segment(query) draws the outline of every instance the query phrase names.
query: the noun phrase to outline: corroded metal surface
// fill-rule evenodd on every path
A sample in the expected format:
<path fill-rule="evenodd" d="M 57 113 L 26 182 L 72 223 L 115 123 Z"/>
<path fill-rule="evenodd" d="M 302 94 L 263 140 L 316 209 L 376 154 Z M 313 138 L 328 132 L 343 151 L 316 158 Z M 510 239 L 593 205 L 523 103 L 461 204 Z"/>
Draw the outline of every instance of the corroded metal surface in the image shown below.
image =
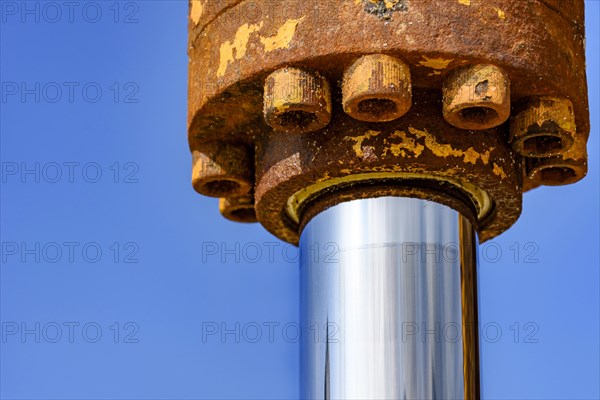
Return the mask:
<path fill-rule="evenodd" d="M 510 130 L 510 141 L 515 151 L 520 154 L 527 157 L 549 157 L 561 154 L 568 150 L 572 147 L 576 133 L 576 126 L 572 103 L 567 99 L 560 99 L 549 97 L 535 97 L 525 100 L 520 108 L 516 106 Z"/>
<path fill-rule="evenodd" d="M 248 194 L 239 196 L 227 198 L 221 198 L 219 202 L 219 211 L 224 217 L 234 222 L 251 223 L 257 222 L 254 206 L 254 198 L 252 194 Z"/>
<path fill-rule="evenodd" d="M 409 67 L 399 59 L 381 54 L 363 56 L 345 71 L 342 86 L 342 102 L 344 111 L 355 119 L 370 122 L 388 122 L 401 117 L 408 112 L 412 105 L 412 87 Z"/>
<path fill-rule="evenodd" d="M 482 241 L 498 235 L 515 222 L 520 212 L 522 192 L 542 185 L 570 184 L 586 176 L 587 166 L 585 147 L 589 131 L 584 51 L 584 29 L 583 0 L 562 1 L 556 0 L 406 0 L 386 1 L 356 0 L 323 2 L 310 0 L 281 2 L 270 0 L 191 0 L 189 31 L 189 141 L 192 152 L 210 157 L 214 143 L 225 143 L 246 150 L 255 165 L 256 214 L 259 222 L 280 238 L 295 243 L 302 223 L 311 213 L 338 199 L 350 199 L 392 192 L 411 192 L 413 196 L 467 197 L 478 214 L 477 226 Z M 402 60 L 410 71 L 414 104 L 403 117 L 390 122 L 360 122 L 344 113 L 342 97 L 344 74 L 362 56 L 379 53 Z M 318 74 L 328 81 L 331 91 L 331 122 L 321 129 L 307 134 L 272 130 L 263 117 L 265 80 L 271 73 L 290 66 Z M 443 117 L 442 91 L 458 72 L 486 64 L 501 71 L 509 98 L 493 100 L 503 108 L 507 99 L 515 106 L 511 112 L 512 126 L 520 126 L 512 135 L 504 114 L 495 128 L 469 131 L 451 126 Z M 553 136 L 562 135 L 560 155 L 553 151 L 527 154 L 513 140 L 516 131 L 530 134 L 535 127 L 522 125 L 533 119 L 520 117 L 523 105 L 538 97 L 558 99 L 560 104 L 573 104 L 569 128 L 526 144 L 542 149 L 553 146 Z M 497 84 L 490 79 L 476 79 L 471 88 L 474 95 Z M 486 102 L 494 96 L 483 93 Z M 546 115 L 555 116 L 558 111 L 550 111 Z"/>
<path fill-rule="evenodd" d="M 192 183 L 196 191 L 201 194 L 212 197 L 235 196 L 242 195 L 250 192 L 253 187 L 253 158 L 249 149 L 243 146 L 239 146 L 224 142 L 212 142 L 203 144 L 202 151 L 193 151 Z"/>
<path fill-rule="evenodd" d="M 441 101 L 439 93 L 430 91 L 415 91 L 413 109 L 405 117 L 385 124 L 362 123 L 334 109 L 334 118 L 324 131 L 300 135 L 267 134 L 258 139 L 256 158 L 256 204 L 258 220 L 270 231 L 286 241 L 296 243 L 298 238 L 298 225 L 308 204 L 329 193 L 344 190 L 339 199 L 361 198 L 365 186 L 372 187 L 369 198 L 392 194 L 403 195 L 407 187 L 428 189 L 428 195 L 424 196 L 414 193 L 415 197 L 428 198 L 432 191 L 445 193 L 453 199 L 452 191 L 462 192 L 475 207 L 478 216 L 480 238 L 484 241 L 501 233 L 516 221 L 521 211 L 521 183 L 515 171 L 519 168 L 514 155 L 498 129 L 486 130 L 471 134 L 447 124 L 440 113 Z"/>
<path fill-rule="evenodd" d="M 444 84 L 443 91 L 444 96 L 443 105 L 443 111 L 444 117 L 448 123 L 459 128 L 469 130 L 478 130 L 491 128 L 501 125 L 510 117 L 511 105 L 509 79 L 502 69 L 492 65 L 483 64 L 462 68 L 458 68 L 449 75 Z"/>
<path fill-rule="evenodd" d="M 283 68 L 274 72 L 266 78 L 264 93 L 264 111 L 265 121 L 275 130 L 287 133 L 298 133 L 315 131 L 325 127 L 331 120 L 331 93 L 328 81 L 316 73 L 297 68 Z"/>

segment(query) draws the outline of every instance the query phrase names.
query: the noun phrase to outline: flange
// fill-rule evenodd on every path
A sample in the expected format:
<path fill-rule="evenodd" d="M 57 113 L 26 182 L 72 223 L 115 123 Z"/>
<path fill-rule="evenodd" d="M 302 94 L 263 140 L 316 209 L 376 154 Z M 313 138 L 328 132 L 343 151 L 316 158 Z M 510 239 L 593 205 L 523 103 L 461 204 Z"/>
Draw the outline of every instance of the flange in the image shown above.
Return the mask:
<path fill-rule="evenodd" d="M 557 0 L 470 0 L 318 1 L 310 0 L 282 2 L 266 0 L 193 1 L 190 5 L 189 46 L 189 107 L 188 130 L 191 151 L 207 165 L 216 142 L 245 150 L 256 172 L 254 182 L 238 170 L 235 175 L 254 186 L 255 204 L 257 220 L 281 239 L 296 243 L 302 223 L 324 204 L 390 192 L 420 197 L 466 198 L 475 211 L 480 238 L 483 242 L 503 232 L 515 222 L 521 210 L 522 192 L 543 185 L 569 184 L 583 178 L 587 171 L 586 141 L 590 131 L 585 70 L 583 0 L 564 2 Z M 387 118 L 366 118 L 349 105 L 355 100 L 368 99 L 370 115 L 377 115 L 380 106 L 394 102 Z M 271 76 L 296 86 L 275 93 Z M 285 100 L 279 109 L 269 106 L 273 93 Z M 365 67 L 365 82 L 351 72 Z M 241 194 L 237 193 L 220 193 L 220 197 L 232 199 Z M 541 101 L 545 108 L 543 114 L 534 109 Z M 284 115 L 288 106 L 297 114 Z M 285 71 L 302 71 L 292 77 Z M 206 177 L 195 176 L 196 183 Z"/>

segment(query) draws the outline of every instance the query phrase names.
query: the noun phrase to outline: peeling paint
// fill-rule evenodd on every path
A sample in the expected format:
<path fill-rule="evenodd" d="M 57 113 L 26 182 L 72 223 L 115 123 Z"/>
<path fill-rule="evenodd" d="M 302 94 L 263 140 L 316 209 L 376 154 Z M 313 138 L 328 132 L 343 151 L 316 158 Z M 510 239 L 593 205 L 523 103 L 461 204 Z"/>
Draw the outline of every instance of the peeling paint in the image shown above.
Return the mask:
<path fill-rule="evenodd" d="M 442 70 L 447 68 L 449 64 L 453 61 L 453 59 L 435 58 L 430 58 L 426 56 L 423 56 L 423 60 L 419 62 L 419 66 L 420 65 L 437 70 Z"/>
<path fill-rule="evenodd" d="M 203 13 L 203 9 L 204 7 L 202 3 L 203 0 L 191 0 L 190 18 L 191 18 L 194 24 L 198 24 L 199 21 Z"/>
<path fill-rule="evenodd" d="M 485 153 L 481 154 L 471 147 L 466 150 L 455 149 L 449 144 L 442 144 L 438 143 L 435 137 L 425 130 L 419 130 L 410 126 L 408 129 L 410 133 L 414 135 L 418 138 L 423 138 L 425 141 L 425 147 L 431 151 L 436 156 L 445 158 L 449 156 L 458 157 L 463 157 L 463 162 L 475 165 L 480 158 L 484 165 L 488 164 L 490 155 L 494 148 L 488 149 Z"/>
<path fill-rule="evenodd" d="M 302 22 L 306 18 L 303 17 L 299 19 L 290 19 L 285 22 L 278 30 L 274 36 L 266 37 L 261 37 L 260 40 L 264 46 L 265 51 L 268 52 L 278 49 L 288 48 L 294 36 L 298 24 Z"/>
<path fill-rule="evenodd" d="M 237 31 L 233 40 L 224 42 L 220 48 L 220 60 L 217 72 L 217 77 L 223 77 L 230 63 L 236 60 L 243 58 L 246 52 L 248 43 L 252 34 L 260 31 L 263 26 L 263 22 L 256 24 L 243 24 Z M 291 19 L 287 21 L 280 27 L 275 35 L 270 37 L 258 36 L 266 52 L 270 52 L 277 49 L 287 48 L 294 36 L 298 24 L 303 21 L 305 17 L 298 19 Z"/>
<path fill-rule="evenodd" d="M 248 42 L 252 33 L 259 31 L 262 27 L 263 23 L 262 22 L 258 24 L 243 24 L 238 30 L 232 42 L 227 41 L 222 44 L 220 48 L 220 60 L 219 67 L 217 71 L 217 76 L 222 77 L 224 76 L 230 62 L 241 59 L 245 55 Z"/>
<path fill-rule="evenodd" d="M 349 140 L 355 141 L 353 148 L 357 157 L 362 159 L 364 155 L 364 152 L 362 147 L 362 143 L 366 140 L 370 139 L 371 137 L 375 137 L 382 133 L 380 131 L 376 131 L 368 130 L 364 135 L 356 136 L 349 136 L 344 139 Z"/>
<path fill-rule="evenodd" d="M 502 167 L 494 163 L 493 166 L 493 173 L 498 176 L 502 178 L 500 179 L 506 179 L 507 177 L 507 176 Z"/>
<path fill-rule="evenodd" d="M 389 136 L 392 138 L 398 138 L 402 141 L 398 143 L 393 143 L 389 145 L 389 148 L 385 148 L 383 156 L 386 157 L 388 149 L 393 155 L 397 157 L 399 156 L 406 157 L 407 155 L 407 151 L 411 153 L 415 157 L 419 157 L 424 150 L 424 146 L 417 142 L 415 138 L 409 137 L 407 136 L 406 132 L 397 130 Z M 407 156 L 412 157 L 410 155 Z"/>
<path fill-rule="evenodd" d="M 448 144 L 439 143 L 433 135 L 425 130 L 420 130 L 409 126 L 408 130 L 410 135 L 403 131 L 397 130 L 388 136 L 384 141 L 385 147 L 383 151 L 382 157 L 386 157 L 390 151 L 395 157 L 413 157 L 418 158 L 426 148 L 432 152 L 435 156 L 445 158 L 449 156 L 463 158 L 463 162 L 475 165 L 480 160 L 484 165 L 488 165 L 491 153 L 495 147 L 490 148 L 484 153 L 480 153 L 471 146 L 466 150 L 456 149 L 452 145 Z M 365 148 L 368 146 L 363 146 L 363 142 L 381 134 L 381 131 L 376 131 L 368 130 L 364 135 L 347 137 L 344 139 L 354 141 L 353 149 L 357 157 L 362 159 L 365 155 Z M 424 145 L 418 142 L 419 138 L 424 140 Z M 400 139 L 399 142 L 392 142 L 392 139 Z"/>
<path fill-rule="evenodd" d="M 490 148 L 486 153 L 482 154 L 480 154 L 480 157 L 484 165 L 488 165 L 489 164 L 489 160 L 491 153 L 491 151 L 495 148 Z"/>

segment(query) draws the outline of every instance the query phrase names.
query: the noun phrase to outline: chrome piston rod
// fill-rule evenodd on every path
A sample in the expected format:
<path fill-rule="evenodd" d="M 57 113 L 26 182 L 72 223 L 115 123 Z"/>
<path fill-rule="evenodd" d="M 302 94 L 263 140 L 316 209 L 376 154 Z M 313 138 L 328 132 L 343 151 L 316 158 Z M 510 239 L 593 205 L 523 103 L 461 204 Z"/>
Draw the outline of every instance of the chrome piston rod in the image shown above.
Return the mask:
<path fill-rule="evenodd" d="M 453 209 L 436 203 L 410 198 L 384 197 L 342 203 L 319 214 L 308 223 L 301 235 L 301 318 L 303 329 L 301 356 L 301 399 L 479 399 L 479 388 L 476 279 L 476 239 L 472 224 Z"/>

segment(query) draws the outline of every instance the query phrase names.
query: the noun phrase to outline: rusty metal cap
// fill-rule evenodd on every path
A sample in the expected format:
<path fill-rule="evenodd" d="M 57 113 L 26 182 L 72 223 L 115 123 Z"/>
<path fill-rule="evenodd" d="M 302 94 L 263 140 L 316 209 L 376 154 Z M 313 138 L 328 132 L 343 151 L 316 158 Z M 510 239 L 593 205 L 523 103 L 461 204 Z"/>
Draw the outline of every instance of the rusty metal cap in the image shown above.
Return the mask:
<path fill-rule="evenodd" d="M 404 62 L 394 57 L 382 54 L 375 54 L 361 57 L 347 69 L 344 75 L 342 86 L 343 100 L 342 100 L 344 111 L 357 120 L 371 122 L 388 122 L 401 117 L 408 112 L 412 104 L 412 89 L 410 69 Z"/>
<path fill-rule="evenodd" d="M 280 69 L 269 75 L 266 79 L 264 93 L 264 116 L 266 121 L 274 130 L 292 133 L 312 132 L 325 127 L 331 119 L 331 97 L 330 88 L 327 80 L 318 74 L 301 69 L 289 67 Z"/>
<path fill-rule="evenodd" d="M 510 94 L 510 84 L 508 76 L 501 68 L 493 65 L 475 65 L 453 71 L 444 82 L 443 91 L 444 96 L 443 105 L 443 115 L 447 122 L 456 127 L 469 130 L 480 130 L 492 128 L 501 125 L 509 118 L 511 109 Z"/>
<path fill-rule="evenodd" d="M 241 195 L 248 193 L 252 190 L 254 184 L 253 175 L 253 160 L 246 146 L 217 142 L 204 144 L 201 150 L 193 151 L 192 183 L 195 190 L 201 194 L 212 197 L 229 197 Z"/>

